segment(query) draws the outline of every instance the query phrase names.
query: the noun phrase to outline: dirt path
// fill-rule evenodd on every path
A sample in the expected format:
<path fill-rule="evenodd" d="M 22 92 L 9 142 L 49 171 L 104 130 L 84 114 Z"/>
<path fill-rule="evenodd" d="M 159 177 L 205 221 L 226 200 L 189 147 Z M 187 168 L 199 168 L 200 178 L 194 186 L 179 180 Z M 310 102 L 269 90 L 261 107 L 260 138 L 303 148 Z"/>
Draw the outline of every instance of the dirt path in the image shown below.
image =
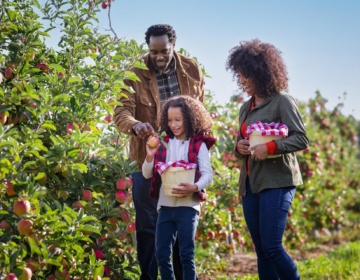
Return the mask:
<path fill-rule="evenodd" d="M 237 277 L 244 276 L 250 274 L 257 274 L 257 259 L 255 254 L 246 254 L 240 252 L 229 256 L 229 258 L 227 262 L 229 265 L 226 272 L 222 273 L 230 277 Z M 291 257 L 295 260 L 299 260 L 312 259 L 317 257 L 328 253 L 335 248 L 341 244 L 322 244 L 324 245 L 319 245 L 315 248 L 305 251 L 301 251 L 294 253 L 290 253 Z M 204 280 L 214 280 L 218 278 L 211 276 L 203 276 L 199 279 Z"/>

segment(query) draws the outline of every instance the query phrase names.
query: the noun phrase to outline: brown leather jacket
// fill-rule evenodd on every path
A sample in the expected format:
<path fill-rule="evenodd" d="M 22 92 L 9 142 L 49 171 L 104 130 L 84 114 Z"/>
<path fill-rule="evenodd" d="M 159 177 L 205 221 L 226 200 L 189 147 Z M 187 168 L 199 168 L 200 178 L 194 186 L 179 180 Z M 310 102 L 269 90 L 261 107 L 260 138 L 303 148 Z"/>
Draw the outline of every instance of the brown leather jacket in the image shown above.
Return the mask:
<path fill-rule="evenodd" d="M 139 122 L 149 122 L 153 127 L 155 131 L 159 130 L 156 124 L 160 114 L 160 101 L 158 93 L 158 87 L 155 74 L 148 55 L 143 59 L 149 70 L 131 69 L 139 78 L 141 82 L 126 80 L 125 83 L 133 89 L 134 93 L 125 92 L 129 98 L 121 97 L 119 101 L 124 105 L 115 107 L 114 120 L 115 124 L 120 132 L 130 135 L 130 158 L 137 162 L 140 171 L 146 155 L 145 140 L 138 138 L 133 131 L 133 126 Z M 174 56 L 176 60 L 176 68 L 178 81 L 181 95 L 189 95 L 203 102 L 204 96 L 204 78 L 201 69 L 195 60 L 174 52 Z"/>

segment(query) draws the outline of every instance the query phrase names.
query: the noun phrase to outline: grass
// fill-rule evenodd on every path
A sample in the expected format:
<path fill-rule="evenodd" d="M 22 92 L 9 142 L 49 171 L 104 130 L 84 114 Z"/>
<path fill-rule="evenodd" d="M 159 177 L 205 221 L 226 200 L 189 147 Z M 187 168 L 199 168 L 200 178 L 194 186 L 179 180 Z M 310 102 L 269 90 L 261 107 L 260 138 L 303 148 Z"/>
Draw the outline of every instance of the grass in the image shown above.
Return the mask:
<path fill-rule="evenodd" d="M 311 279 L 322 280 L 351 280 L 360 279 L 360 241 L 348 243 L 337 248 L 326 255 L 320 256 L 314 259 L 310 259 L 296 262 L 302 279 L 311 280 Z M 220 273 L 214 277 L 210 277 L 205 279 L 230 280 L 234 280 L 238 279 L 245 280 L 258 280 L 258 276 L 256 275 L 241 276 L 237 277 L 232 276 L 230 277 Z"/>

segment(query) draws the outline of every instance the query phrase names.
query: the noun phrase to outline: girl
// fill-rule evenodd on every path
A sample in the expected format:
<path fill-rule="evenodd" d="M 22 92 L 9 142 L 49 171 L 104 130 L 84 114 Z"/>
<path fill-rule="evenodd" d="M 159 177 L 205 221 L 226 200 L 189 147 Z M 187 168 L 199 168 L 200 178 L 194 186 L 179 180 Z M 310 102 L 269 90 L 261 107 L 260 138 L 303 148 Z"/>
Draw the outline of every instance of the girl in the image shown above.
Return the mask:
<path fill-rule="evenodd" d="M 173 266 L 171 262 L 171 249 L 177 235 L 179 242 L 180 256 L 183 273 L 183 279 L 196 279 L 194 239 L 199 218 L 200 206 L 199 195 L 204 188 L 212 182 L 212 171 L 208 149 L 215 143 L 215 139 L 209 136 L 212 126 L 211 117 L 204 107 L 198 100 L 185 96 L 181 96 L 170 99 L 164 103 L 160 119 L 160 125 L 162 132 L 166 132 L 167 136 L 164 140 L 169 143 L 167 149 L 161 142 L 155 149 L 146 144 L 147 154 L 141 170 L 145 178 L 152 178 L 151 197 L 159 198 L 157 207 L 159 212 L 156 229 L 156 258 L 160 269 L 161 279 L 174 279 Z M 174 188 L 172 192 L 175 196 L 166 196 L 161 186 L 161 178 L 155 168 L 156 162 L 174 162 L 182 160 L 197 164 L 195 184 L 181 183 L 179 188 Z"/>

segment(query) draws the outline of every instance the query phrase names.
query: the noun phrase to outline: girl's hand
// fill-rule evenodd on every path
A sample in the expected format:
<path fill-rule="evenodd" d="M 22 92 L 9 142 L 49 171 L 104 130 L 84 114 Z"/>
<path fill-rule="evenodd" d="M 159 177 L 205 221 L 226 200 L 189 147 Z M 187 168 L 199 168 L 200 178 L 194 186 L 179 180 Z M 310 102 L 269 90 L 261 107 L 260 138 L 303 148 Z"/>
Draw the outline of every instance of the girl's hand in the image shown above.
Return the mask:
<path fill-rule="evenodd" d="M 256 161 L 258 161 L 266 159 L 268 155 L 268 152 L 266 144 L 260 144 L 255 146 L 254 146 L 250 148 L 250 151 L 253 151 L 252 155 L 252 159 Z"/>
<path fill-rule="evenodd" d="M 250 150 L 249 149 L 250 145 L 248 140 L 243 139 L 239 141 L 238 142 L 236 146 L 237 151 L 241 154 L 245 155 L 249 155 L 250 154 Z"/>
<path fill-rule="evenodd" d="M 184 183 L 180 183 L 178 188 L 173 188 L 172 193 L 173 194 L 174 194 L 179 198 L 183 198 L 188 196 L 191 195 L 198 190 L 198 186 L 195 184 Z"/>
<path fill-rule="evenodd" d="M 153 160 L 156 153 L 156 152 L 160 146 L 160 142 L 155 148 L 152 148 L 148 143 L 148 142 L 146 142 L 146 153 L 147 151 L 146 160 L 147 162 L 151 162 Z"/>

